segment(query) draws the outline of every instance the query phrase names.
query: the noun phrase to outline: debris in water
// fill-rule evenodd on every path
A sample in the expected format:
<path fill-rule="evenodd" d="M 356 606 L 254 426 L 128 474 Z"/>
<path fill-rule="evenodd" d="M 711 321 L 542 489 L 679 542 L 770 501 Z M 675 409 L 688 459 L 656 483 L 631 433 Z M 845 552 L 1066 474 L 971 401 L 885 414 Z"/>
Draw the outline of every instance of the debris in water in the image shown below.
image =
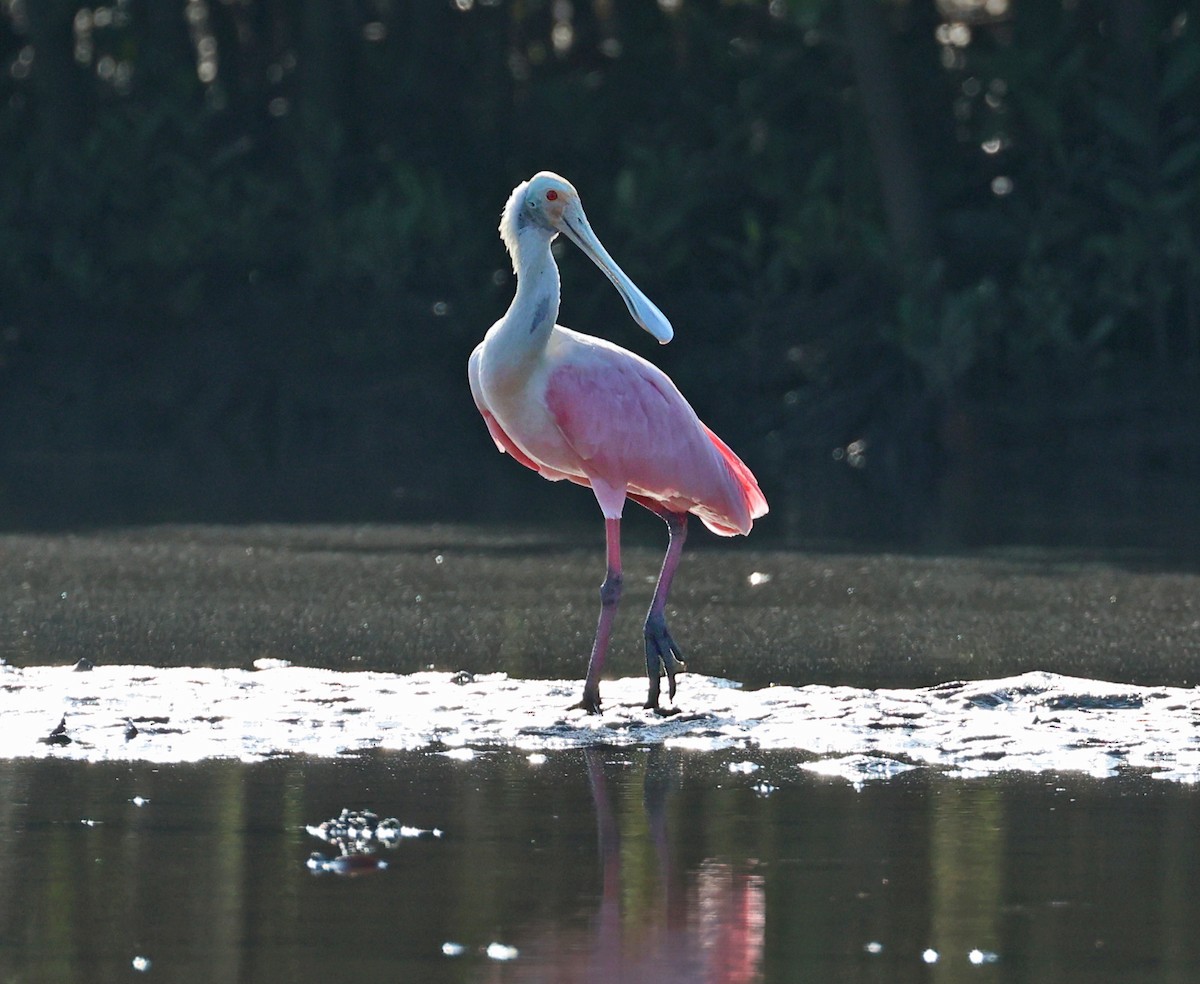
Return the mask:
<path fill-rule="evenodd" d="M 911 764 L 880 756 L 864 755 L 846 755 L 827 758 L 797 764 L 798 768 L 824 776 L 842 778 L 857 784 L 870 780 L 884 780 L 917 768 Z"/>
<path fill-rule="evenodd" d="M 428 829 L 402 824 L 394 817 L 381 819 L 371 810 L 358 811 L 344 808 L 338 816 L 317 825 L 306 826 L 306 830 L 310 835 L 334 844 L 364 846 L 373 843 L 388 845 L 399 839 L 429 836 L 436 838 L 443 836 L 443 831 L 437 828 Z"/>
<path fill-rule="evenodd" d="M 68 745 L 72 743 L 72 738 L 66 732 L 65 715 L 63 715 L 57 726 L 46 736 L 38 739 L 38 742 L 49 745 Z"/>
<path fill-rule="evenodd" d="M 451 941 L 447 941 L 442 944 L 441 951 L 445 956 L 454 957 L 460 956 L 466 952 L 466 946 L 460 943 Z"/>
<path fill-rule="evenodd" d="M 306 863 L 308 868 L 317 874 L 329 873 L 352 877 L 386 869 L 388 865 L 387 861 L 368 853 L 354 852 L 327 858 L 318 852 L 313 852 Z"/>
<path fill-rule="evenodd" d="M 518 948 L 497 942 L 493 942 L 488 945 L 485 951 L 486 956 L 492 960 L 501 961 L 507 961 L 516 959 L 519 954 Z"/>
<path fill-rule="evenodd" d="M 345 807 L 338 816 L 316 825 L 308 825 L 305 829 L 309 834 L 337 847 L 339 854 L 333 858 L 314 852 L 307 861 L 307 867 L 316 873 L 334 873 L 344 875 L 355 875 L 387 868 L 387 863 L 376 856 L 380 848 L 394 848 L 399 840 L 424 837 L 441 838 L 444 832 L 438 828 L 428 829 L 402 824 L 395 817 L 381 819 L 371 810 L 351 810 Z"/>

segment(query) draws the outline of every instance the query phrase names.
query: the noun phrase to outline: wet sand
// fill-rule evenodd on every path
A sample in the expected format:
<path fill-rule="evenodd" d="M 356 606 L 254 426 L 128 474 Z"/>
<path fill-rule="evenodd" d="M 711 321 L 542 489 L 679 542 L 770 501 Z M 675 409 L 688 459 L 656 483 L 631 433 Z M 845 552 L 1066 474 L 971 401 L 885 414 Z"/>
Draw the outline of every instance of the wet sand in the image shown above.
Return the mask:
<path fill-rule="evenodd" d="M 0 655 L 14 666 L 75 663 L 248 667 L 260 657 L 335 669 L 504 671 L 516 677 L 580 679 L 594 626 L 604 547 L 597 533 L 461 526 L 167 526 L 66 534 L 0 535 Z M 1145 557 L 1087 559 L 1034 551 L 960 556 L 918 556 L 763 549 L 752 540 L 718 542 L 697 532 L 685 556 L 668 615 L 692 670 L 748 684 L 847 684 L 862 687 L 926 686 L 954 679 L 987 679 L 1036 670 L 1148 685 L 1193 685 L 1200 648 L 1200 575 Z M 657 570 L 663 541 L 656 526 L 630 525 L 625 552 L 626 592 L 609 668 L 611 677 L 642 673 L 640 622 Z"/>

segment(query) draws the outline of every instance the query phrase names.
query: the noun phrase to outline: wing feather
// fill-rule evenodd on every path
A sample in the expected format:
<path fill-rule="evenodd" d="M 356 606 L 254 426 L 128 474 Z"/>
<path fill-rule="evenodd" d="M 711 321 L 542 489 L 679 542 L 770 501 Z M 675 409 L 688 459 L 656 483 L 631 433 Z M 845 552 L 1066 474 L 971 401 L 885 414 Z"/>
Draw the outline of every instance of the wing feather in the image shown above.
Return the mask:
<path fill-rule="evenodd" d="M 766 502 L 751 472 L 729 448 L 704 425 L 667 375 L 650 363 L 616 346 L 589 338 L 587 345 L 559 362 L 548 378 L 545 394 L 547 406 L 564 440 L 579 457 L 585 473 L 614 487 L 624 488 L 637 500 L 695 514 L 713 531 L 725 535 L 749 532 L 753 519 L 766 513 Z"/>

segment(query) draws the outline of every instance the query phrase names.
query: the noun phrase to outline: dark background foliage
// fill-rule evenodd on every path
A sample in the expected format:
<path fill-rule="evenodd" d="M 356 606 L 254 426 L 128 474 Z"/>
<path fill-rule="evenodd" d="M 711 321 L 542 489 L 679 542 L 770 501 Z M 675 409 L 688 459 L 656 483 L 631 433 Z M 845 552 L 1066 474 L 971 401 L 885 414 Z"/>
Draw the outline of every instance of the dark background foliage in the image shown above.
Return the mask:
<path fill-rule="evenodd" d="M 590 517 L 587 493 L 550 488 L 494 452 L 465 388 L 465 358 L 511 297 L 512 277 L 494 226 L 510 187 L 543 167 L 571 178 L 608 249 L 676 324 L 677 342 L 661 350 L 633 326 L 607 282 L 580 256 L 563 252 L 564 322 L 641 350 L 668 369 L 702 414 L 757 471 L 774 509 L 764 528 L 786 538 L 952 546 L 1020 542 L 1200 546 L 1195 490 L 1200 474 L 1200 23 L 1183 0 L 644 0 L 339 0 L 117 0 L 105 7 L 64 0 L 4 0 L 0 24 L 0 521 L 8 527 L 163 520 Z"/>

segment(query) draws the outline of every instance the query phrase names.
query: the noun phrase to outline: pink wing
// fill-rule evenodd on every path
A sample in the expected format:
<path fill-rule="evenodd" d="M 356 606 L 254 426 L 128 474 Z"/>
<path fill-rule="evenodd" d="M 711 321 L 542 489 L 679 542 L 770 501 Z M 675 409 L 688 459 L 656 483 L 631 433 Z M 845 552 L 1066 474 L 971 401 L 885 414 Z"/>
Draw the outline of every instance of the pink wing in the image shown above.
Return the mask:
<path fill-rule="evenodd" d="M 548 407 L 566 441 L 580 459 L 585 474 L 642 501 L 696 514 L 712 531 L 723 536 L 749 532 L 753 519 L 765 514 L 768 506 L 751 472 L 738 457 L 703 424 L 669 378 L 655 366 L 615 346 L 589 345 L 586 352 L 553 370 L 545 394 Z"/>

